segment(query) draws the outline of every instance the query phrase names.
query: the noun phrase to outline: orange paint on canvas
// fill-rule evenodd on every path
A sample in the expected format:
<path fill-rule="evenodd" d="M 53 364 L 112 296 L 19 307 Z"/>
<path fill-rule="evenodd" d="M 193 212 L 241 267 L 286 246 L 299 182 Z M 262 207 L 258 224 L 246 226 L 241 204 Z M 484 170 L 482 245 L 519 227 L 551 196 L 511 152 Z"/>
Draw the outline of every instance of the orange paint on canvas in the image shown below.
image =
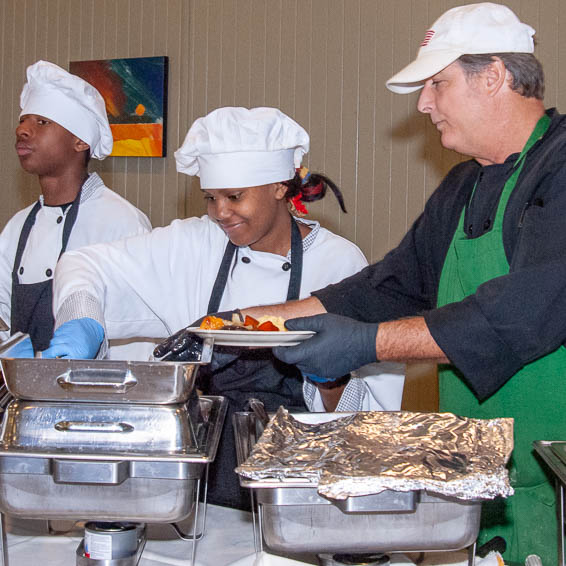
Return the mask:
<path fill-rule="evenodd" d="M 157 157 L 161 156 L 163 141 L 163 128 L 162 124 L 110 124 L 114 140 L 112 156 L 129 156 L 133 155 L 153 157 Z"/>

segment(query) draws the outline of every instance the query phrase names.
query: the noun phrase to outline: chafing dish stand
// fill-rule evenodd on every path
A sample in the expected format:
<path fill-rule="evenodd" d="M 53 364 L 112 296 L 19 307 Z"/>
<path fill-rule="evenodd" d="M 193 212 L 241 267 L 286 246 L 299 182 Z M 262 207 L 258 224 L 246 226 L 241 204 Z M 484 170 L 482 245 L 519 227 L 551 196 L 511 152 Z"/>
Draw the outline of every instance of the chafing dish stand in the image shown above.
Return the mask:
<path fill-rule="evenodd" d="M 566 566 L 566 548 L 565 544 L 566 534 L 566 518 L 565 511 L 566 503 L 565 499 L 566 487 L 566 441 L 535 441 L 533 444 L 535 450 L 545 462 L 552 471 L 555 476 L 556 504 L 558 523 L 558 551 L 557 562 L 558 566 Z"/>
<path fill-rule="evenodd" d="M 146 541 L 145 523 L 170 524 L 181 539 L 192 541 L 191 564 L 195 562 L 196 544 L 205 530 L 208 467 L 215 457 L 227 407 L 226 399 L 216 396 L 197 396 L 194 387 L 198 367 L 211 361 L 213 342 L 205 339 L 199 362 L 139 362 L 105 360 L 23 359 L 10 357 L 10 349 L 27 337 L 17 333 L 0 345 L 0 363 L 4 380 L 0 388 L 0 411 L 2 418 L 0 447 L 0 566 L 9 566 L 4 514 L 30 519 L 86 521 L 85 536 L 76 551 L 76 566 L 137 566 Z M 192 534 L 184 534 L 176 523 L 192 517 Z"/>
<path fill-rule="evenodd" d="M 226 399 L 216 396 L 202 396 L 198 398 L 198 423 L 192 409 L 186 403 L 168 407 L 155 405 L 152 414 L 164 416 L 151 421 L 158 427 L 165 423 L 188 422 L 188 431 L 178 431 L 170 446 L 159 444 L 159 435 L 154 435 L 146 448 L 136 437 L 136 428 L 143 428 L 141 419 L 136 421 L 134 417 L 148 408 L 140 404 L 60 403 L 53 410 L 52 403 L 14 400 L 1 385 L 0 393 L 4 403 L 0 408 L 2 415 L 2 439 L 0 449 L 0 566 L 9 566 L 4 513 L 23 518 L 54 520 L 127 521 L 137 523 L 139 533 L 137 546 L 130 556 L 107 560 L 85 557 L 83 540 L 76 551 L 76 566 L 137 566 L 145 545 L 145 522 L 170 523 L 179 537 L 192 543 L 190 565 L 195 563 L 196 543 L 204 534 L 206 519 L 206 501 L 209 464 L 214 460 L 227 407 Z M 133 438 L 124 446 L 115 439 L 116 449 L 107 440 L 98 445 L 99 451 L 88 440 L 98 437 L 120 438 Z M 192 533 L 182 533 L 176 522 L 193 515 Z M 34 428 L 34 414 L 41 417 L 43 428 Z M 155 510 L 155 499 L 164 501 L 166 509 Z M 70 442 L 61 444 L 57 438 L 58 433 L 68 437 Z M 82 447 L 79 440 L 84 434 L 85 443 Z M 181 416 L 176 420 L 170 415 L 175 413 Z"/>
<path fill-rule="evenodd" d="M 317 554 L 320 564 L 340 564 L 339 555 L 349 555 L 349 559 L 371 553 L 437 552 L 468 549 L 468 566 L 474 566 L 477 536 L 479 529 L 481 501 L 470 502 L 418 492 L 396 492 L 388 490 L 375 495 L 354 497 L 339 501 L 332 501 L 319 495 L 316 488 L 306 480 L 248 480 L 240 478 L 241 485 L 250 489 L 255 548 L 257 553 L 262 552 L 265 543 L 269 549 L 287 554 L 302 552 Z M 263 426 L 254 412 L 240 412 L 233 415 L 238 464 L 242 463 L 263 431 Z M 423 529 L 432 516 L 443 523 L 443 527 L 427 531 Z M 412 541 L 400 542 L 397 533 L 402 537 L 417 537 Z M 320 418 L 332 418 L 332 414 L 325 413 Z M 388 548 L 386 541 L 390 537 L 394 541 Z M 292 415 L 300 419 L 301 415 Z"/>

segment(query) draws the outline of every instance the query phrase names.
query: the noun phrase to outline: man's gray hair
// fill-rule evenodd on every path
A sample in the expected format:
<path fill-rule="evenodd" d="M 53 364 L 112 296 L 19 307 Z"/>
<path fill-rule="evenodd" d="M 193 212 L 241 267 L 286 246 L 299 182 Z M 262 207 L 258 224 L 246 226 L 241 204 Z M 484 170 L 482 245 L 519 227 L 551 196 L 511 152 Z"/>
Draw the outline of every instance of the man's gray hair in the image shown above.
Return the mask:
<path fill-rule="evenodd" d="M 467 77 L 480 73 L 493 62 L 495 56 L 501 59 L 506 68 L 512 76 L 511 89 L 521 95 L 527 98 L 533 97 L 540 100 L 544 98 L 545 85 L 544 84 L 544 74 L 542 66 L 535 56 L 529 53 L 496 53 L 488 54 L 462 55 L 458 60 Z"/>

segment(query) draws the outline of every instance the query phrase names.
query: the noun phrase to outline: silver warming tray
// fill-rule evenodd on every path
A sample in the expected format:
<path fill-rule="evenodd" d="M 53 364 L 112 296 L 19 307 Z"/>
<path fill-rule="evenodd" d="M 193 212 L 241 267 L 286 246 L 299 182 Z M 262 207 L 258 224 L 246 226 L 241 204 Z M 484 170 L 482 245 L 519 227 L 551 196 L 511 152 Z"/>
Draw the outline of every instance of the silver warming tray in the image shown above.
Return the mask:
<path fill-rule="evenodd" d="M 204 341 L 201 360 L 196 362 L 139 361 L 47 359 L 36 358 L 30 359 L 10 357 L 10 348 L 28 336 L 18 332 L 0 347 L 0 363 L 8 390 L 15 398 L 28 400 L 90 402 L 102 401 L 116 403 L 162 404 L 185 403 L 193 390 L 198 368 L 202 365 L 210 362 L 213 344 L 209 339 Z"/>
<path fill-rule="evenodd" d="M 555 484 L 556 504 L 559 528 L 558 529 L 558 566 L 566 566 L 566 441 L 548 441 L 540 440 L 533 443 L 534 448 L 538 455 L 543 459 L 555 476 Z"/>
<path fill-rule="evenodd" d="M 179 362 L 149 362 L 102 360 L 29 359 L 1 358 L 0 362 L 8 390 L 15 398 L 49 401 L 64 401 L 85 402 L 108 401 L 115 403 L 168 404 L 185 402 L 193 390 L 198 368 L 202 362 L 183 363 Z"/>
<path fill-rule="evenodd" d="M 257 504 L 258 540 L 277 552 L 340 553 L 360 553 L 458 550 L 474 545 L 479 529 L 481 502 L 460 500 L 419 491 L 403 492 L 385 491 L 377 495 L 352 497 L 342 501 L 334 501 L 320 496 L 315 485 L 303 479 L 268 480 L 247 480 L 240 478 L 241 485 L 250 489 Z M 254 413 L 243 412 L 234 414 L 234 425 L 238 463 L 242 463 L 261 434 L 262 427 Z M 296 419 L 317 423 L 345 415 L 336 413 L 293 414 Z"/>
<path fill-rule="evenodd" d="M 13 401 L 6 407 L 0 440 L 0 510 L 13 516 L 40 519 L 72 519 L 145 522 L 159 523 L 179 521 L 189 516 L 193 508 L 200 479 L 207 465 L 214 460 L 226 411 L 226 403 L 223 397 L 203 396 L 183 405 L 158 406 L 82 403 L 60 403 Z"/>

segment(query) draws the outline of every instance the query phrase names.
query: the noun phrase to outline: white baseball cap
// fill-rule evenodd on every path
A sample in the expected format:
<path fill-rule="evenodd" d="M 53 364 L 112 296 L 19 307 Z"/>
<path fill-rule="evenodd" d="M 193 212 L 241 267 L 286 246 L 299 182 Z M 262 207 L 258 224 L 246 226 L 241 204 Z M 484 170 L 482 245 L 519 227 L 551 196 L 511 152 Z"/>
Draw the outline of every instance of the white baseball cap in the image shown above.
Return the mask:
<path fill-rule="evenodd" d="M 534 53 L 533 37 L 535 30 L 527 24 L 522 23 L 514 13 L 506 6 L 489 2 L 485 2 L 452 8 L 439 17 L 426 33 L 415 60 L 389 79 L 386 83 L 387 88 L 396 93 L 409 93 L 422 88 L 424 81 L 428 79 L 458 59 L 461 55 L 496 53 Z"/>
<path fill-rule="evenodd" d="M 190 175 L 200 176 L 201 189 L 226 188 L 239 188 L 263 185 L 288 180 L 294 177 L 295 169 L 299 167 L 303 156 L 309 149 L 309 136 L 303 128 L 288 116 L 276 108 L 261 107 L 249 109 L 241 107 L 223 107 L 215 110 L 195 121 L 190 128 L 182 145 L 175 153 L 177 171 Z"/>
<path fill-rule="evenodd" d="M 113 144 L 112 133 L 109 124 L 104 100 L 98 90 L 80 77 L 71 74 L 55 64 L 40 60 L 27 68 L 27 82 L 24 86 L 20 96 L 21 115 L 36 114 L 54 121 L 89 145 L 91 157 L 102 160 L 112 152 Z"/>

